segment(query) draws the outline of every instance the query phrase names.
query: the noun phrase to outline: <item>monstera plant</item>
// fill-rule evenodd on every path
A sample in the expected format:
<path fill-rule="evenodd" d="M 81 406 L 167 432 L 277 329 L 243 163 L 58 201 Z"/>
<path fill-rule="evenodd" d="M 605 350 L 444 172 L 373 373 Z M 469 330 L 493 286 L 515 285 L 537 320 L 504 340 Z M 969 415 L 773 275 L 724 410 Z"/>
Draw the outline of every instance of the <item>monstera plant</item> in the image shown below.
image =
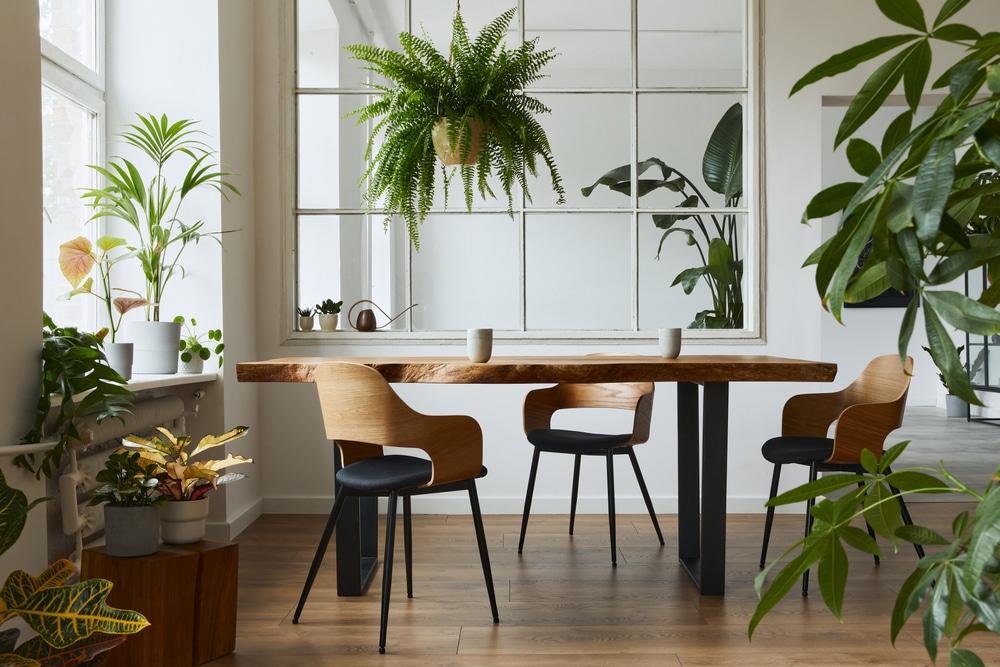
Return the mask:
<path fill-rule="evenodd" d="M 444 54 L 427 39 L 404 33 L 399 36 L 402 52 L 365 44 L 344 47 L 365 68 L 392 82 L 391 86 L 373 82 L 370 86 L 381 93 L 373 102 L 354 111 L 359 123 L 378 119 L 367 143 L 366 158 L 371 163 L 361 181 L 367 184 L 365 198 L 370 209 L 383 208 L 387 225 L 392 214 L 403 217 L 412 245 L 419 250 L 419 225 L 428 216 L 434 198 L 436 170 L 441 169 L 446 207 L 452 173 L 437 160 L 458 165 L 467 209 L 471 211 L 474 188 L 484 197 L 495 197 L 489 178 L 495 174 L 507 200 L 509 215 L 513 216 L 513 189 L 517 184 L 530 201 L 526 172 L 535 175 L 542 161 L 548 170 L 560 204 L 564 202 L 564 192 L 547 136 L 535 116 L 551 111 L 543 103 L 525 93 L 525 88 L 542 77 L 541 69 L 557 55 L 552 49 L 536 50 L 537 38 L 525 42 L 515 49 L 508 49 L 503 41 L 516 10 L 511 8 L 486 25 L 477 37 L 471 40 L 460 11 L 454 13 L 451 42 Z M 435 133 L 439 138 L 440 153 L 435 150 Z"/>
<path fill-rule="evenodd" d="M 685 235 L 687 244 L 696 248 L 702 264 L 684 270 L 676 276 L 671 286 L 680 285 L 687 295 L 701 282 L 710 290 L 713 307 L 697 313 L 689 328 L 739 329 L 744 327 L 742 286 L 743 266 L 736 214 L 701 213 L 693 212 L 680 214 L 652 214 L 654 226 L 663 230 L 656 257 L 660 258 L 664 242 L 673 234 Z M 742 104 L 736 103 L 725 112 L 709 139 L 702 161 L 702 175 L 709 189 L 723 196 L 725 207 L 738 208 L 743 192 L 743 139 Z M 658 158 L 653 157 L 636 164 L 636 194 L 640 197 L 659 189 L 665 189 L 680 195 L 679 208 L 694 209 L 713 206 L 702 191 L 681 171 Z M 632 171 L 630 165 L 624 165 L 608 172 L 592 185 L 581 189 L 584 196 L 589 196 L 600 184 L 631 197 Z M 659 170 L 659 177 L 645 174 Z"/>

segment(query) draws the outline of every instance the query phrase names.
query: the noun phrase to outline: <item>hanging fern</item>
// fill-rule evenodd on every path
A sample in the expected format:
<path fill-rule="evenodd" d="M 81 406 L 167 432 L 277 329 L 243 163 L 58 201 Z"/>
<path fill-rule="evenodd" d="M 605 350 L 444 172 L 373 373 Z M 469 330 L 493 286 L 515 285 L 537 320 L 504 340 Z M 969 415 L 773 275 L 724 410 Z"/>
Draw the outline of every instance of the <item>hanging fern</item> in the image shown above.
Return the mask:
<path fill-rule="evenodd" d="M 487 178 L 495 173 L 506 198 L 508 215 L 513 216 L 513 189 L 516 182 L 530 202 L 526 173 L 536 176 L 540 160 L 548 171 L 560 204 L 564 203 L 565 194 L 545 131 L 534 117 L 551 111 L 543 103 L 524 93 L 524 88 L 543 77 L 540 70 L 556 56 L 554 50 L 536 50 L 537 37 L 510 51 L 502 41 L 517 10 L 512 8 L 493 20 L 471 42 L 461 12 L 455 13 L 450 48 L 446 57 L 427 39 L 404 33 L 400 35 L 402 53 L 370 45 L 353 45 L 344 47 L 369 70 L 390 81 L 393 85 L 369 84 L 383 94 L 369 104 L 347 114 L 357 116 L 358 124 L 377 119 L 364 154 L 370 165 L 360 181 L 368 183 L 364 201 L 372 211 L 382 199 L 387 226 L 392 215 L 402 216 L 413 246 L 419 250 L 419 227 L 432 207 L 438 163 L 432 141 L 432 131 L 439 118 L 447 118 L 449 143 L 466 160 L 472 148 L 463 131 L 470 119 L 484 124 L 478 157 L 473 165 L 459 167 L 466 209 L 471 212 L 474 188 L 485 198 L 496 198 Z M 449 186 L 453 174 L 441 165 L 446 208 Z M 381 144 L 375 139 L 383 132 Z"/>

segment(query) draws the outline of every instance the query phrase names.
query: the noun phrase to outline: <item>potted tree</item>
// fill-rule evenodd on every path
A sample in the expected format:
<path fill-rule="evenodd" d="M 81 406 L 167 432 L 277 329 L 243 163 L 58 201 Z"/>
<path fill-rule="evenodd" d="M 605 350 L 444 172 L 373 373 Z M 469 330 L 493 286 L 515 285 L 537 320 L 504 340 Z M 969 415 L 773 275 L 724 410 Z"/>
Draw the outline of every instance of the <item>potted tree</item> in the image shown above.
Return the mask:
<path fill-rule="evenodd" d="M 319 322 L 321 330 L 326 331 L 333 331 L 337 329 L 339 321 L 339 314 L 344 301 L 339 301 L 335 302 L 331 299 L 326 299 L 321 303 L 316 305 L 315 309 L 319 316 Z"/>
<path fill-rule="evenodd" d="M 104 187 L 84 190 L 83 197 L 94 210 L 92 220 L 111 218 L 123 220 L 136 235 L 135 248 L 144 273 L 147 308 L 147 322 L 127 322 L 126 337 L 136 343 L 133 371 L 137 373 L 174 373 L 177 369 L 177 349 L 181 328 L 176 322 L 160 322 L 160 308 L 166 288 L 175 273 L 183 276 L 183 266 L 178 262 L 185 248 L 204 239 L 220 242 L 221 232 L 204 231 L 205 221 L 185 222 L 181 217 L 183 204 L 192 193 L 212 188 L 226 197 L 240 192 L 226 178 L 232 172 L 221 171 L 213 160 L 214 152 L 197 137 L 202 133 L 194 128 L 196 120 L 169 121 L 166 115 L 161 116 L 136 114 L 140 122 L 126 126 L 130 129 L 118 135 L 151 163 L 154 172 L 147 178 L 133 162 L 122 156 L 112 157 L 107 167 L 90 166 L 108 181 Z M 187 161 L 187 169 L 179 184 L 172 184 L 164 173 L 172 161 Z"/>
<path fill-rule="evenodd" d="M 103 485 L 89 492 L 91 506 L 106 503 L 104 507 L 106 548 L 108 555 L 120 557 L 139 557 L 157 552 L 160 535 L 159 511 L 157 506 L 162 499 L 156 491 L 159 482 L 154 464 L 140 465 L 140 453 L 120 448 L 108 456 L 104 467 L 94 478 Z"/>
<path fill-rule="evenodd" d="M 528 41 L 516 49 L 508 49 L 503 41 L 516 10 L 512 8 L 489 23 L 474 40 L 469 37 L 461 12 L 454 13 L 451 42 L 444 54 L 428 40 L 406 33 L 399 35 L 403 53 L 367 44 L 344 47 L 368 69 L 390 81 L 392 85 L 370 84 L 382 94 L 369 104 L 351 112 L 361 122 L 377 120 L 367 143 L 366 156 L 371 164 L 360 181 L 368 184 L 364 197 L 370 209 L 382 207 L 388 225 L 391 215 L 402 216 L 414 248 L 419 249 L 419 226 L 429 213 L 434 196 L 439 147 L 442 164 L 459 166 L 466 209 L 472 210 L 473 183 L 483 197 L 494 195 L 489 178 L 495 174 L 507 199 L 509 215 L 513 216 L 513 189 L 517 183 L 530 201 L 526 173 L 536 174 L 539 160 L 545 163 L 561 204 L 565 194 L 546 134 L 534 116 L 551 111 L 523 90 L 542 77 L 541 69 L 557 55 L 552 49 L 536 51 L 537 39 Z M 445 207 L 451 175 L 443 169 Z"/>
<path fill-rule="evenodd" d="M 148 301 L 136 291 L 111 287 L 111 270 L 115 264 L 134 257 L 138 254 L 138 250 L 128 250 L 126 239 L 104 235 L 93 244 L 87 237 L 81 236 L 60 245 L 59 262 L 60 270 L 74 289 L 59 299 L 68 299 L 80 294 L 87 294 L 98 298 L 103 304 L 109 324 L 110 341 L 104 341 L 104 350 L 110 365 L 126 380 L 130 380 L 133 355 L 133 343 L 118 342 L 117 337 L 124 315 L 134 309 L 148 305 Z M 99 291 L 94 291 L 95 279 L 89 275 L 96 266 Z M 125 251 L 112 257 L 112 251 Z M 112 296 L 117 292 L 120 296 Z"/>
<path fill-rule="evenodd" d="M 201 373 L 204 368 L 204 362 L 210 358 L 212 353 L 217 354 L 219 367 L 223 366 L 223 358 L 222 353 L 225 347 L 223 342 L 221 329 L 212 329 L 200 334 L 196 332 L 197 321 L 192 317 L 189 326 L 183 316 L 176 316 L 173 321 L 180 323 L 184 328 L 184 332 L 179 343 L 180 361 L 179 368 L 182 373 Z"/>
<path fill-rule="evenodd" d="M 158 481 L 157 489 L 166 499 L 160 507 L 161 537 L 166 544 L 188 544 L 200 541 L 205 535 L 205 520 L 208 514 L 208 493 L 220 486 L 247 477 L 240 473 L 219 474 L 228 466 L 254 462 L 253 460 L 230 454 L 221 460 L 191 460 L 192 457 L 210 449 L 227 444 L 245 435 L 248 427 L 240 426 L 218 436 L 208 435 L 202 438 L 191 452 L 186 451 L 193 439 L 189 436 L 175 436 L 165 427 L 156 427 L 158 433 L 147 439 L 136 435 L 126 436 L 123 443 L 126 448 L 139 451 L 139 466 L 154 465 Z"/>

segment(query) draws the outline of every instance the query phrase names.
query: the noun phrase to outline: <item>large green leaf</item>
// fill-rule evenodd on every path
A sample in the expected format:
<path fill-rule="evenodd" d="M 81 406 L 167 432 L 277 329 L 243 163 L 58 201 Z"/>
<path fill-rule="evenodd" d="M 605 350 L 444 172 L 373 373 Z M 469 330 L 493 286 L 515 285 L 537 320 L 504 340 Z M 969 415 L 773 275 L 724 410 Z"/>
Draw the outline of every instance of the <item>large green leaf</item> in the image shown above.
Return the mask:
<path fill-rule="evenodd" d="M 944 212 L 955 177 L 955 153 L 946 149 L 943 142 L 939 141 L 934 143 L 920 167 L 915 180 L 912 201 L 914 218 L 917 224 L 917 236 L 925 245 L 933 242 L 940 228 L 941 217 Z"/>
<path fill-rule="evenodd" d="M 846 154 L 850 165 L 855 172 L 862 176 L 867 177 L 878 167 L 881 162 L 881 156 L 878 150 L 869 142 L 863 139 L 857 138 L 852 138 L 848 143 Z"/>
<path fill-rule="evenodd" d="M 814 196 L 807 206 L 802 219 L 803 224 L 812 219 L 816 219 L 832 215 L 844 209 L 861 187 L 862 183 L 850 182 L 845 182 L 828 187 Z"/>
<path fill-rule="evenodd" d="M 873 59 L 897 47 L 917 39 L 919 35 L 906 34 L 881 37 L 869 41 L 846 50 L 831 57 L 811 70 L 794 84 L 789 94 L 790 97 L 803 88 L 824 78 L 834 76 L 848 71 L 860 64 Z"/>
<path fill-rule="evenodd" d="M 38 499 L 29 504 L 25 494 L 19 490 L 11 488 L 7 483 L 2 470 L 0 470 L 0 554 L 5 553 L 18 539 L 25 525 L 28 512 L 34 507 L 49 498 Z"/>
<path fill-rule="evenodd" d="M 942 6 L 933 24 L 935 29 L 953 16 L 970 2 L 970 0 L 947 0 Z"/>
<path fill-rule="evenodd" d="M 926 301 L 933 306 L 935 311 L 950 324 L 963 331 L 967 331 L 974 334 L 987 336 L 1000 333 L 1000 312 L 962 294 L 957 292 L 941 290 L 942 291 L 925 291 L 923 294 Z"/>
<path fill-rule="evenodd" d="M 727 200 L 742 193 L 743 185 L 743 109 L 741 103 L 736 103 L 725 112 L 715 128 L 710 138 L 703 157 L 702 169 L 705 182 L 714 191 L 723 195 Z"/>
<path fill-rule="evenodd" d="M 926 23 L 923 11 L 917 0 L 876 0 L 876 4 L 886 17 L 895 22 L 922 32 L 926 32 Z"/>
<path fill-rule="evenodd" d="M 973 532 L 970 542 L 963 575 L 963 582 L 970 591 L 979 580 L 986 565 L 994 556 L 1000 543 L 1000 485 L 994 485 L 977 507 L 973 515 L 974 525 Z"/>

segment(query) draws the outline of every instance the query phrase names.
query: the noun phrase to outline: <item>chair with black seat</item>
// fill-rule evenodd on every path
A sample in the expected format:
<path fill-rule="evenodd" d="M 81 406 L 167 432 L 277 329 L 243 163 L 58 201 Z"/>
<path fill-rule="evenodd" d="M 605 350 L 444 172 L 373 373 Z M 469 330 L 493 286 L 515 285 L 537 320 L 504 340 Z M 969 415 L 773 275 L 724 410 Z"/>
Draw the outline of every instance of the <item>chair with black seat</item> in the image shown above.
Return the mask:
<path fill-rule="evenodd" d="M 908 356 L 903 364 L 898 355 L 886 355 L 874 358 L 851 384 L 837 392 L 795 395 L 785 403 L 782 414 L 782 435 L 766 441 L 762 447 L 763 458 L 774 464 L 769 499 L 777 495 L 781 466 L 785 464 L 801 464 L 809 467 L 809 481 L 815 480 L 819 472 L 851 472 L 859 474 L 865 472 L 860 463 L 862 451 L 868 449 L 878 460 L 882 458 L 884 442 L 889 433 L 901 426 L 914 361 Z M 759 567 L 764 568 L 775 508 L 768 506 Z M 811 508 L 814 500 L 807 501 L 805 535 L 809 534 L 812 524 Z M 903 498 L 899 497 L 902 518 L 907 525 L 912 523 Z M 803 574 L 802 595 L 808 595 L 808 570 Z M 925 553 L 920 545 L 914 545 L 919 558 Z M 829 429 L 836 422 L 833 438 L 829 437 Z"/>
<path fill-rule="evenodd" d="M 337 489 L 332 509 L 304 585 L 293 619 L 297 623 L 325 554 L 339 515 L 348 496 L 388 496 L 379 645 L 379 652 L 384 653 L 392 576 L 397 500 L 403 498 L 407 596 L 412 598 L 411 565 L 411 496 L 462 490 L 468 491 L 479 551 L 494 623 L 499 621 L 492 575 L 475 480 L 487 474 L 482 462 L 482 430 L 472 417 L 461 415 L 423 415 L 409 407 L 376 370 L 359 364 L 331 362 L 318 365 L 315 375 L 327 438 L 335 442 L 342 458 L 342 466 L 335 476 Z M 383 446 L 420 449 L 430 458 L 384 453 Z"/>
<path fill-rule="evenodd" d="M 518 553 L 522 553 L 534 489 L 540 453 L 547 452 L 574 455 L 574 465 L 570 511 L 569 534 L 573 535 L 579 485 L 581 456 L 603 456 L 606 462 L 609 522 L 613 567 L 617 564 L 615 492 L 613 458 L 617 455 L 628 455 L 659 541 L 662 546 L 664 541 L 649 494 L 632 446 L 648 441 L 652 411 L 654 384 L 650 382 L 598 384 L 566 383 L 528 392 L 524 405 L 524 430 L 528 440 L 534 447 L 523 513 Z M 607 408 L 632 411 L 634 415 L 631 432 L 622 434 L 605 434 L 552 428 L 552 416 L 556 411 L 580 408 Z"/>

